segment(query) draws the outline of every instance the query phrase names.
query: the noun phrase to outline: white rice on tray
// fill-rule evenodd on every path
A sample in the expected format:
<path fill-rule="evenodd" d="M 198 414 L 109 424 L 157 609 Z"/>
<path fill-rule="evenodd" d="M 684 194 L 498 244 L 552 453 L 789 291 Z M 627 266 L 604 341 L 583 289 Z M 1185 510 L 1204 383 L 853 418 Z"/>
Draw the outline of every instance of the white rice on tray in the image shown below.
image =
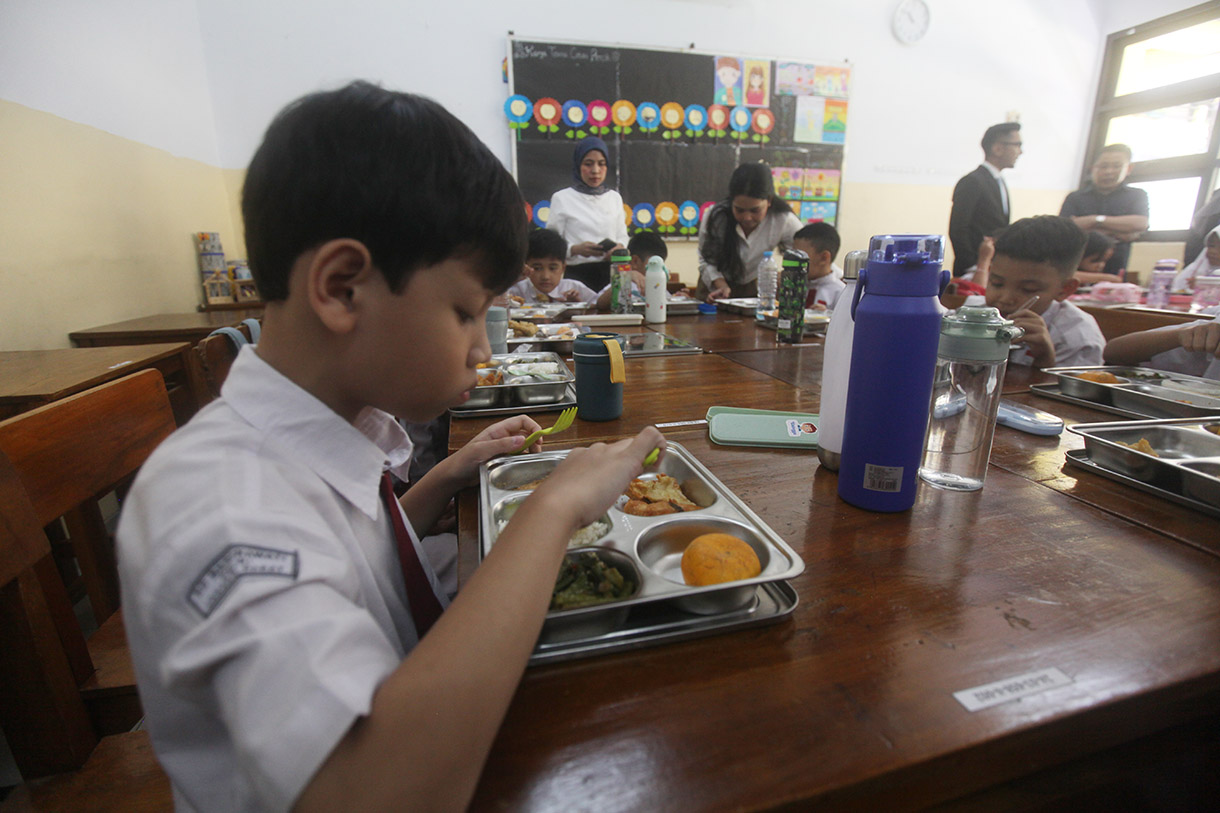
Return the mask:
<path fill-rule="evenodd" d="M 578 530 L 570 539 L 567 545 L 568 549 L 588 546 L 593 544 L 608 533 L 611 527 L 609 522 L 605 520 L 599 520 Z M 502 532 L 508 523 L 508 519 L 502 519 L 497 522 L 497 533 Z"/>

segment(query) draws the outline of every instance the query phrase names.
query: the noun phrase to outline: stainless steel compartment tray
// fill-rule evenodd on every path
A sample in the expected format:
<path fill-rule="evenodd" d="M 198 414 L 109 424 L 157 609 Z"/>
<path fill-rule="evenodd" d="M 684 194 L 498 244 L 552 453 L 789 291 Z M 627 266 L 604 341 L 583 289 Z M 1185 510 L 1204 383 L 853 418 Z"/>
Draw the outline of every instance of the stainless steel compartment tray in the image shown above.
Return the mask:
<path fill-rule="evenodd" d="M 1068 429 L 1084 438 L 1087 454 L 1092 463 L 1117 474 L 1220 509 L 1220 479 L 1215 472 L 1220 466 L 1220 436 L 1206 429 L 1207 425 L 1220 425 L 1220 416 L 1211 421 L 1197 418 L 1135 421 L 1077 425 Z M 1129 447 L 1143 438 L 1157 454 L 1153 455 Z"/>
<path fill-rule="evenodd" d="M 574 384 L 569 384 L 562 398 L 556 402 L 531 405 L 516 405 L 475 408 L 457 407 L 450 407 L 448 414 L 454 418 L 471 418 L 497 416 L 503 415 L 507 416 L 530 413 L 557 412 L 577 405 Z"/>
<path fill-rule="evenodd" d="M 1063 393 L 1058 382 L 1048 384 L 1036 384 L 1030 385 L 1030 391 L 1040 396 L 1063 402 L 1085 407 L 1131 419 L 1147 418 L 1145 414 L 1117 408 L 1111 405 L 1069 395 Z"/>
<path fill-rule="evenodd" d="M 640 578 L 640 589 L 632 598 L 591 607 L 549 612 L 548 621 L 570 620 L 579 617 L 670 601 L 698 616 L 717 616 L 738 612 L 754 598 L 757 586 L 791 578 L 804 571 L 804 563 L 788 544 L 680 444 L 670 443 L 659 470 L 688 485 L 686 491 L 698 505 L 711 504 L 694 511 L 651 517 L 629 515 L 612 506 L 607 515 L 612 528 L 589 548 L 610 550 L 629 556 Z M 704 527 L 710 530 L 727 530 L 750 542 L 758 553 L 764 570 L 756 578 L 695 588 L 665 577 L 664 572 L 672 576 L 684 532 L 699 532 Z M 482 467 L 480 475 L 480 556 L 487 555 L 498 532 L 497 521 L 504 508 L 528 496 L 528 492 L 515 487 L 547 474 L 568 452 L 563 450 L 496 460 Z"/>
<path fill-rule="evenodd" d="M 1220 384 L 1212 380 L 1176 373 L 1138 367 L 1117 365 L 1048 368 L 1044 371 L 1057 376 L 1062 395 L 1088 401 L 1103 407 L 1110 406 L 1123 411 L 1153 418 L 1196 418 L 1220 414 Z M 1083 380 L 1077 377 L 1081 372 L 1107 372 L 1123 380 L 1119 383 L 1110 384 Z"/>
<path fill-rule="evenodd" d="M 1132 478 L 1104 467 L 1092 460 L 1086 450 L 1069 450 L 1064 454 L 1069 464 L 1122 484 L 1215 517 L 1220 518 L 1220 508 L 1208 504 L 1185 495 Z"/>
<path fill-rule="evenodd" d="M 523 379 L 514 381 L 507 380 L 501 384 L 477 386 L 472 390 L 470 398 L 462 405 L 450 409 L 455 412 L 500 407 L 534 406 L 554 403 L 563 399 L 568 387 L 574 380 L 574 376 L 561 357 L 555 352 L 511 352 L 507 354 L 492 355 L 491 360 L 503 369 L 514 364 L 552 363 L 557 366 L 556 374 L 561 378 L 552 381 Z"/>

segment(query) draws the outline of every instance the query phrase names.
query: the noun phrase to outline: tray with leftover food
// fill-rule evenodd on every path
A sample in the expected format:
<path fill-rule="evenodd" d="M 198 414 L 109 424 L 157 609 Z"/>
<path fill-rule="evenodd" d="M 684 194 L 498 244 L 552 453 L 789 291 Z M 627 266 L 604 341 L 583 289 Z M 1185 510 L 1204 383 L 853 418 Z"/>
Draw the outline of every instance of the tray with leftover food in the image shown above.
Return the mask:
<path fill-rule="evenodd" d="M 632 482 L 604 517 L 575 533 L 557 583 L 556 595 L 563 593 L 582 560 L 597 569 L 586 554 L 595 554 L 615 575 L 585 577 L 607 600 L 577 607 L 564 598 L 549 611 L 539 646 L 578 642 L 588 644 L 633 626 L 636 617 L 647 618 L 655 605 L 664 605 L 664 614 L 678 614 L 715 619 L 740 618 L 740 611 L 766 601 L 774 605 L 778 594 L 773 589 L 764 596 L 760 589 L 802 573 L 805 564 L 787 543 L 680 445 L 671 442 L 656 472 L 645 473 Z M 480 555 L 487 555 L 515 510 L 567 455 L 564 450 L 493 460 L 480 469 Z M 786 601 L 780 601 L 779 610 L 791 611 Z M 706 629 L 708 625 L 692 624 L 690 629 Z"/>
<path fill-rule="evenodd" d="M 719 310 L 723 310 L 732 313 L 754 316 L 758 304 L 758 299 L 755 297 L 751 298 L 728 298 L 717 300 L 715 304 Z"/>
<path fill-rule="evenodd" d="M 625 357 L 640 357 L 666 355 L 699 354 L 704 351 L 701 347 L 669 335 L 649 330 L 643 333 L 633 334 L 623 334 L 624 339 L 622 352 Z"/>
<path fill-rule="evenodd" d="M 1170 419 L 1084 424 L 1068 427 L 1070 431 L 1083 437 L 1088 458 L 1095 465 L 1123 476 L 1220 509 L 1220 416 L 1208 419 Z"/>
<path fill-rule="evenodd" d="M 450 409 L 456 411 L 499 407 L 511 407 L 549 405 L 562 400 L 575 377 L 560 356 L 553 352 L 494 354 L 489 361 L 479 365 L 477 384 L 467 401 Z"/>
<path fill-rule="evenodd" d="M 1050 367 L 1043 372 L 1056 375 L 1060 392 L 1065 396 L 1151 418 L 1192 418 L 1220 414 L 1220 382 L 1198 377 L 1146 368 L 1125 366 Z"/>
<path fill-rule="evenodd" d="M 514 301 L 509 310 L 509 318 L 513 320 L 552 320 L 561 314 L 571 312 L 584 312 L 594 308 L 594 304 L 587 302 L 574 302 L 556 301 L 532 303 L 518 303 Z"/>

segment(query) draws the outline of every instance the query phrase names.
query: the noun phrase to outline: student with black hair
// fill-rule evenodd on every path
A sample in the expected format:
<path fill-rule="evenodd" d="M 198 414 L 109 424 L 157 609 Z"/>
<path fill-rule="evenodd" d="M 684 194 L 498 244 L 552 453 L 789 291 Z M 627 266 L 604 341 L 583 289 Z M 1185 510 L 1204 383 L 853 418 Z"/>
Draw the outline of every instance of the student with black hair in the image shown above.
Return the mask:
<path fill-rule="evenodd" d="M 468 397 L 490 352 L 484 322 L 490 301 L 517 277 L 525 254 L 526 224 L 521 196 L 509 173 L 469 129 L 432 100 L 361 83 L 299 99 L 276 117 L 252 160 L 241 197 L 250 265 L 266 305 L 260 342 L 242 349 L 218 398 L 163 443 L 144 465 L 127 499 L 117 534 L 124 614 L 148 729 L 180 810 L 462 809 L 468 804 L 488 751 L 538 637 L 567 541 L 578 528 L 599 518 L 664 438 L 651 426 L 633 440 L 575 450 L 518 509 L 475 574 L 447 608 L 414 530 L 429 527 L 456 490 L 474 484 L 481 462 L 518 449 L 537 424 L 525 415 L 502 420 L 444 459 L 398 500 L 386 472 L 404 468 L 412 451 L 395 419 L 425 422 Z"/>
<path fill-rule="evenodd" d="M 509 299 L 520 299 L 522 304 L 531 304 L 551 302 L 593 302 L 598 295 L 582 282 L 565 278 L 567 243 L 558 233 L 547 229 L 536 229 L 530 232 L 525 266 L 527 278 L 514 283 L 508 290 Z"/>
<path fill-rule="evenodd" d="M 757 268 L 766 251 L 791 248 L 793 236 L 801 225 L 788 203 L 775 194 L 771 169 L 764 162 L 738 165 L 730 178 L 728 196 L 705 213 L 699 229 L 698 248 L 700 277 L 696 297 L 709 302 L 728 297 L 757 297 Z"/>
<path fill-rule="evenodd" d="M 1080 284 L 1074 275 L 1084 250 L 1085 234 L 1068 218 L 1050 215 L 1020 219 L 997 235 L 986 284 L 986 294 L 966 297 L 964 305 L 991 305 L 1026 331 L 1009 355 L 1009 363 L 1044 367 L 1100 364 L 1105 340 L 1094 318 L 1067 300 Z"/>
<path fill-rule="evenodd" d="M 1087 231 L 1086 236 L 1086 243 L 1082 257 L 1075 275 L 1077 280 L 1083 285 L 1090 285 L 1097 282 L 1115 282 L 1120 280 L 1118 275 L 1104 272 L 1105 267 L 1115 251 L 1116 241 L 1107 235 L 1097 231 Z"/>
<path fill-rule="evenodd" d="M 988 127 L 980 141 L 985 161 L 957 182 L 953 191 L 949 228 L 949 235 L 954 253 L 953 276 L 962 276 L 978 264 L 980 247 L 984 239 L 991 236 L 1010 223 L 1011 204 L 1001 170 L 1012 168 L 1023 151 L 1018 122 L 1006 122 Z"/>
<path fill-rule="evenodd" d="M 847 287 L 841 277 L 843 272 L 835 265 L 834 260 L 840 248 L 841 238 L 833 225 L 823 222 L 814 222 L 803 227 L 794 235 L 794 247 L 808 255 L 808 288 L 805 307 L 821 310 L 834 310 L 841 293 Z"/>
<path fill-rule="evenodd" d="M 645 285 L 645 273 L 648 261 L 655 255 L 664 260 L 669 256 L 666 242 L 657 233 L 650 231 L 641 231 L 632 236 L 627 245 L 631 258 L 631 294 L 642 298 Z M 609 311 L 611 285 L 607 284 L 596 294 L 596 306 L 599 311 Z"/>

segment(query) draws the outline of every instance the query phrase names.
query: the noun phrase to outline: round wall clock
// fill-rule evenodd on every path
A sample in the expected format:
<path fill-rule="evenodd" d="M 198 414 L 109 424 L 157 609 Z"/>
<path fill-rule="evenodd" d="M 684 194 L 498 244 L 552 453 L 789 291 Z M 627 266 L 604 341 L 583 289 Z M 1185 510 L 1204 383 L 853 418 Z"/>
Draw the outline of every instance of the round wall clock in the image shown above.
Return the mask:
<path fill-rule="evenodd" d="M 905 44 L 912 44 L 920 40 L 927 32 L 930 25 L 930 8 L 925 0 L 902 0 L 895 10 L 892 20 L 892 30 L 896 39 Z"/>

